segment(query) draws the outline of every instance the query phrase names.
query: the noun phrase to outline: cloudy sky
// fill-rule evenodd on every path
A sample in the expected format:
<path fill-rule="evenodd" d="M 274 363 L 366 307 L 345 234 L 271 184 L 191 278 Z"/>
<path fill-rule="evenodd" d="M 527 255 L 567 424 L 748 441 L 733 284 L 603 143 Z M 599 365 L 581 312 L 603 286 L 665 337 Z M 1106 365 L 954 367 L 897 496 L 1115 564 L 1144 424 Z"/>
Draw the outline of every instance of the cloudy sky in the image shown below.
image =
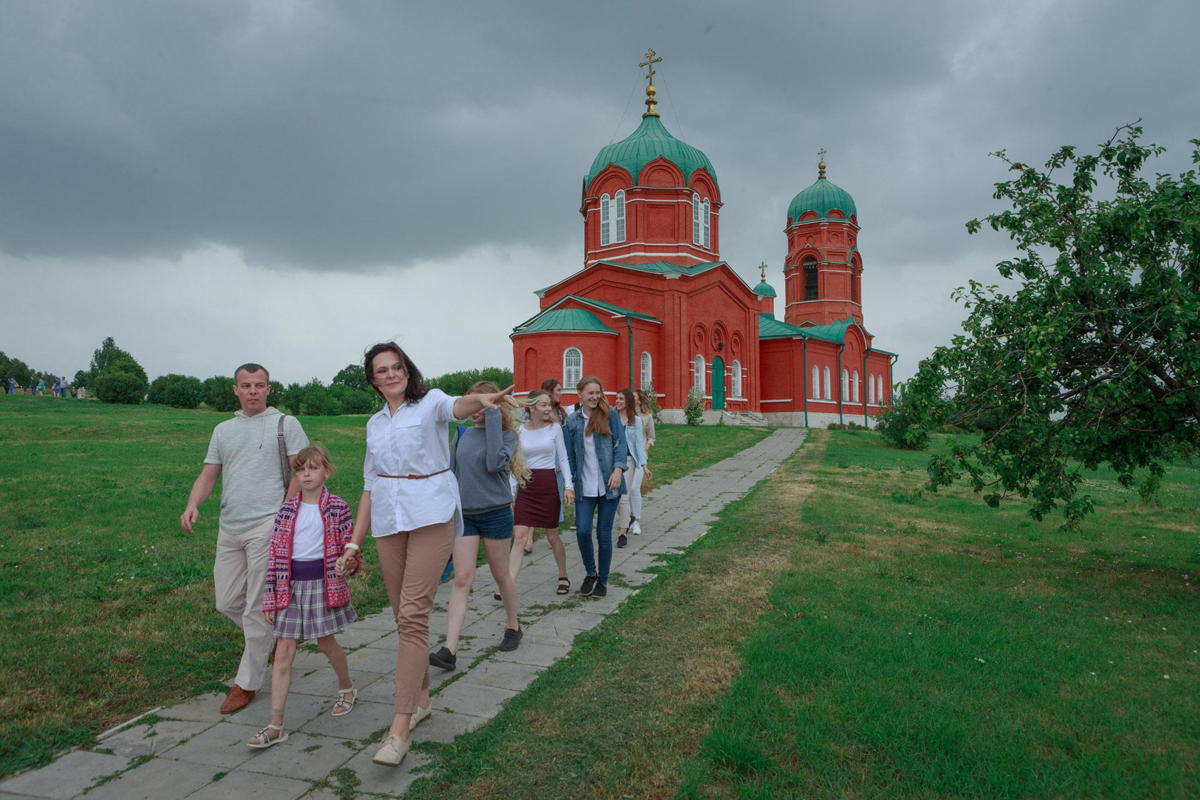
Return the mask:
<path fill-rule="evenodd" d="M 1190 167 L 1190 138 L 1200 137 L 1199 3 L 1191 2 L 878 2 L 476 3 L 137 1 L 75 2 L 0 0 L 0 349 L 39 368 L 73 375 L 108 334 L 155 374 L 228 374 L 240 361 L 261 360 L 282 381 L 327 380 L 376 340 L 398 338 L 427 373 L 512 362 L 508 332 L 538 309 L 532 292 L 582 267 L 581 179 L 599 148 L 634 131 L 644 106 L 642 56 L 652 46 L 664 59 L 656 81 L 664 123 L 673 134 L 708 153 L 723 189 L 722 256 L 753 285 L 760 260 L 781 292 L 787 202 L 816 178 L 817 150 L 828 150 L 829 178 L 853 194 L 860 214 L 866 324 L 878 346 L 901 353 L 897 379 L 956 331 L 961 314 L 948 295 L 971 278 L 992 280 L 1009 243 L 997 234 L 966 235 L 964 221 L 995 209 L 991 184 L 1006 177 L 993 149 L 1039 164 L 1062 143 L 1091 148 L 1121 124 L 1142 118 L 1147 140 L 1169 148 L 1156 169 L 1177 172 Z"/>

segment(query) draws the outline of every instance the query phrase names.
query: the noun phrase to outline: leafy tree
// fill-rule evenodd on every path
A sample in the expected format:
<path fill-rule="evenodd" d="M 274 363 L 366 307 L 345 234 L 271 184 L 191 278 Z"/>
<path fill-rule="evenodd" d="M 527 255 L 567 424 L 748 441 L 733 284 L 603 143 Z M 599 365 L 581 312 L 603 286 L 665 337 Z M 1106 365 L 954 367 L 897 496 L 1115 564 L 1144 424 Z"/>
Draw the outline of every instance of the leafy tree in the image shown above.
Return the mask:
<path fill-rule="evenodd" d="M 701 424 L 704 410 L 703 399 L 698 389 L 694 386 L 689 389 L 684 410 L 686 424 L 690 426 L 696 426 Z"/>
<path fill-rule="evenodd" d="M 296 413 L 307 416 L 336 416 L 343 413 L 342 403 L 329 392 L 319 379 L 314 378 L 302 387 Z"/>
<path fill-rule="evenodd" d="M 97 398 L 103 402 L 125 404 L 140 404 L 146 396 L 148 385 L 144 371 L 132 358 L 118 357 L 107 361 L 105 368 L 95 380 L 95 390 Z"/>
<path fill-rule="evenodd" d="M 10 358 L 0 351 L 0 378 L 6 380 L 9 378 L 15 378 L 19 387 L 27 387 L 30 379 L 33 373 L 25 362 L 17 358 Z"/>
<path fill-rule="evenodd" d="M 924 418 L 918 405 L 910 398 L 910 393 L 905 384 L 897 384 L 891 401 L 891 405 L 876 417 L 876 429 L 892 446 L 904 449 L 923 450 L 928 446 L 930 434 L 924 423 Z"/>
<path fill-rule="evenodd" d="M 240 404 L 233 392 L 233 378 L 225 376 L 214 376 L 202 381 L 202 402 L 210 409 L 222 412 L 232 412 L 240 409 Z"/>
<path fill-rule="evenodd" d="M 200 380 L 194 377 L 175 374 L 169 374 L 156 378 L 150 385 L 147 399 L 151 403 L 179 408 L 193 409 L 199 407 L 204 395 L 203 386 Z"/>
<path fill-rule="evenodd" d="M 1079 492 L 1082 473 L 1108 464 L 1126 486 L 1153 486 L 1172 457 L 1191 457 L 1200 441 L 1200 196 L 1195 169 L 1176 176 L 1143 174 L 1149 159 L 1164 149 L 1140 143 L 1141 127 L 1122 126 L 1094 155 L 1079 155 L 1073 147 L 1059 148 L 1041 170 L 996 153 L 1017 176 L 996 185 L 995 197 L 1013 206 L 983 221 L 1012 238 L 1018 253 L 997 265 L 1001 276 L 1016 283 L 1010 291 L 973 282 L 955 293 L 969 311 L 962 333 L 923 362 L 910 388 L 928 427 L 957 416 L 990 420 L 980 444 L 960 443 L 928 465 L 933 489 L 965 476 L 991 507 L 1012 493 L 1032 499 L 1031 515 L 1037 520 L 1061 505 L 1068 527 L 1075 527 L 1093 507 L 1090 497 Z M 1200 162 L 1200 141 L 1193 139 L 1193 163 Z M 967 229 L 974 234 L 983 224 L 973 219 Z"/>
<path fill-rule="evenodd" d="M 294 382 L 286 387 L 279 395 L 275 397 L 275 403 L 276 407 L 281 408 L 294 415 L 299 414 L 304 388 L 301 384 Z"/>
<path fill-rule="evenodd" d="M 338 372 L 333 379 L 330 386 L 344 386 L 356 390 L 374 393 L 367 381 L 365 371 L 361 363 L 352 363 Z"/>
<path fill-rule="evenodd" d="M 371 390 L 358 390 L 343 384 L 335 384 L 328 387 L 328 392 L 335 400 L 341 404 L 343 414 L 374 414 L 381 406 L 381 402 L 377 395 Z"/>
<path fill-rule="evenodd" d="M 129 352 L 118 347 L 112 337 L 106 337 L 103 341 L 100 348 L 94 351 L 87 375 L 87 388 L 95 388 L 99 394 L 99 387 L 94 382 L 115 362 L 119 360 L 127 361 L 126 370 L 139 377 L 143 384 L 148 384 L 148 377 L 143 369 Z"/>
<path fill-rule="evenodd" d="M 499 388 L 503 389 L 513 384 L 513 373 L 511 369 L 491 367 L 480 369 L 466 370 L 449 373 L 426 380 L 426 386 L 430 388 L 437 388 L 451 395 L 458 396 L 466 393 L 470 386 L 477 382 L 485 380 L 495 383 Z"/>

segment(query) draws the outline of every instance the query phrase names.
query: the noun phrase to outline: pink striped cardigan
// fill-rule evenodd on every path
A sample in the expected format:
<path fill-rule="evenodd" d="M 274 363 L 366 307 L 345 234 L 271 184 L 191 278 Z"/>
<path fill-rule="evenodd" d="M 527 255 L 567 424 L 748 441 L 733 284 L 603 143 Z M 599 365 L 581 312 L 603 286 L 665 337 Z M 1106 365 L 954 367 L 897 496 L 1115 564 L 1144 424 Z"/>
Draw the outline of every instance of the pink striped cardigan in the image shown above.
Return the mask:
<path fill-rule="evenodd" d="M 337 574 L 336 564 L 351 537 L 353 526 L 353 518 L 346 501 L 324 489 L 318 504 L 324 522 L 325 538 L 324 554 L 326 602 L 329 608 L 347 606 L 350 601 L 349 585 L 345 576 Z M 300 493 L 284 502 L 276 516 L 269 547 L 268 566 L 264 591 L 263 611 L 274 611 L 286 608 L 290 605 L 290 570 L 295 521 L 299 509 Z M 357 571 L 356 565 L 350 574 Z"/>

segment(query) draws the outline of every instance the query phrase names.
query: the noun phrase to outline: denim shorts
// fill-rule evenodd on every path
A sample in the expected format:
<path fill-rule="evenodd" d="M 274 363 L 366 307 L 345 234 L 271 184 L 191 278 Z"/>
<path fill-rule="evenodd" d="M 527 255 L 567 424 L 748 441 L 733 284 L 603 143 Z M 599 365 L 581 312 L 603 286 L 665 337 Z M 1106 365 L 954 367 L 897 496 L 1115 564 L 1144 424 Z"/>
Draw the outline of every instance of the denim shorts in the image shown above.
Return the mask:
<path fill-rule="evenodd" d="M 486 539 L 503 540 L 511 538 L 513 534 L 513 514 L 510 505 L 497 509 L 477 514 L 463 514 L 464 536 L 480 536 Z"/>

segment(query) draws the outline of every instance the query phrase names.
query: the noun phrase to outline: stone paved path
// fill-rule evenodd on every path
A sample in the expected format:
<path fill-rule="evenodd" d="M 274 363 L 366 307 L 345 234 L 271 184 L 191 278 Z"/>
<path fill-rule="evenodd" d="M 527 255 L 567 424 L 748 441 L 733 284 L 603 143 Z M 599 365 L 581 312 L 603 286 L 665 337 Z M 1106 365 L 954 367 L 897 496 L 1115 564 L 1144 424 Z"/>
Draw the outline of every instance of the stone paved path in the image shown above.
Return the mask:
<path fill-rule="evenodd" d="M 402 794 L 428 757 L 413 751 L 397 769 L 379 767 L 371 761 L 377 739 L 392 720 L 394 698 L 393 677 L 398 638 L 389 611 L 364 618 L 340 635 L 360 695 L 352 714 L 336 719 L 329 714 L 337 684 L 325 658 L 315 651 L 298 653 L 287 710 L 288 741 L 266 750 L 252 750 L 243 743 L 269 720 L 269 686 L 247 709 L 224 718 L 218 711 L 221 694 L 208 694 L 156 712 L 149 721 L 136 721 L 103 738 L 97 749 L 108 752 L 73 751 L 47 766 L 0 783 L 0 798 L 72 798 L 105 799 L 242 798 L 257 795 L 283 800 L 302 797 L 335 798 L 335 792 L 313 786 L 333 770 L 350 769 L 357 775 L 359 794 Z M 518 650 L 506 654 L 494 650 L 504 631 L 504 610 L 491 597 L 496 588 L 486 567 L 478 571 L 458 652 L 458 671 L 432 670 L 434 715 L 415 730 L 413 740 L 446 742 L 489 721 L 506 701 L 527 687 L 541 671 L 569 652 L 575 636 L 596 626 L 655 575 L 644 571 L 661 555 L 683 549 L 704 534 L 721 509 L 763 479 L 805 440 L 805 429 L 779 429 L 766 439 L 728 459 L 684 477 L 646 496 L 641 536 L 631 536 L 628 548 L 614 549 L 608 597 L 596 600 L 581 599 L 576 590 L 583 573 L 573 535 L 564 534 L 573 593 L 563 598 L 555 595 L 557 571 L 547 544 L 539 540 L 520 574 L 521 619 L 526 633 Z M 442 584 L 431 620 L 431 638 L 437 647 L 445 630 L 445 607 L 451 586 Z"/>

